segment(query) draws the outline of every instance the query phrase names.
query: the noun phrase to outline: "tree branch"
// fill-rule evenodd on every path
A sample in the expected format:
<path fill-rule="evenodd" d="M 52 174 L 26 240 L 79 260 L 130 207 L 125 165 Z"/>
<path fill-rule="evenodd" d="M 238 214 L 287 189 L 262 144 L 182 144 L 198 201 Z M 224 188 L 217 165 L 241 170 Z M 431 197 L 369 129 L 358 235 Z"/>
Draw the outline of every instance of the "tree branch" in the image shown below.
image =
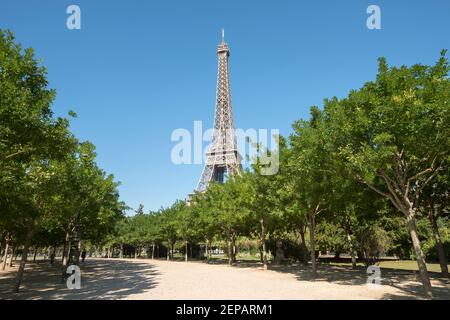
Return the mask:
<path fill-rule="evenodd" d="M 377 174 L 382 177 L 386 182 L 387 184 L 389 180 L 389 182 L 394 188 L 400 192 L 401 192 L 401 189 L 396 181 L 395 181 L 388 176 L 383 169 L 380 169 L 378 173 Z"/>
<path fill-rule="evenodd" d="M 35 150 L 35 148 L 27 148 L 20 150 L 9 155 L 5 156 L 5 160 L 9 159 L 10 158 L 14 157 L 23 153 L 24 153 Z"/>
<path fill-rule="evenodd" d="M 417 187 L 414 194 L 415 199 L 418 199 L 419 194 L 422 190 L 437 174 L 442 168 L 443 167 L 439 167 L 435 169 L 434 169 L 433 173 L 426 179 L 424 183 Z"/>
<path fill-rule="evenodd" d="M 408 181 L 409 183 L 414 180 L 417 180 L 419 177 L 428 173 L 430 173 L 434 171 L 435 170 L 431 167 L 432 168 L 428 168 L 424 170 L 409 178 Z"/>
<path fill-rule="evenodd" d="M 362 176 L 356 175 L 356 179 L 360 182 L 366 185 L 371 189 L 381 195 L 389 199 L 389 194 L 386 193 L 382 191 L 370 184 L 361 177 Z"/>
<path fill-rule="evenodd" d="M 384 180 L 387 185 L 388 189 L 389 189 L 390 193 L 389 197 L 388 197 L 395 206 L 399 211 L 403 212 L 401 202 L 396 193 L 394 189 L 393 191 L 392 185 L 390 185 L 389 181 L 384 173 L 381 175 L 380 175 Z"/>

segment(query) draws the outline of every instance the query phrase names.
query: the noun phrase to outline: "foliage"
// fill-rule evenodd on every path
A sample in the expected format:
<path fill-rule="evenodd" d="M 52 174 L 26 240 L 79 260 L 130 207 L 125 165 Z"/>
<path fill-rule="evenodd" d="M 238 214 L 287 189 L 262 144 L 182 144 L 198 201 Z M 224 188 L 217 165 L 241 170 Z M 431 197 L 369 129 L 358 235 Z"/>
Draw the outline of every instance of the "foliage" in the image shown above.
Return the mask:
<path fill-rule="evenodd" d="M 240 175 L 227 178 L 224 184 L 212 183 L 205 192 L 194 194 L 189 202 L 179 200 L 169 207 L 146 213 L 140 204 L 133 216 L 125 217 L 124 212 L 129 208 L 119 200 L 118 183 L 97 166 L 95 148 L 91 143 L 78 141 L 69 130 L 69 119 L 54 117 L 51 107 L 56 92 L 48 87 L 45 68 L 38 63 L 31 48 L 23 50 L 10 31 L 0 31 L 0 232 L 2 243 L 12 242 L 26 249 L 32 244 L 39 246 L 71 245 L 69 257 L 76 263 L 78 242 L 107 246 L 110 253 L 119 247 L 122 257 L 125 251 L 141 256 L 151 248 L 152 258 L 156 247 L 172 259 L 176 248 L 185 250 L 187 260 L 187 247 L 205 248 L 220 247 L 228 254 L 230 264 L 235 262 L 238 250 L 259 251 L 264 266 L 268 265 L 267 253 L 276 251 L 276 241 L 282 240 L 287 256 L 306 263 L 309 249 L 312 273 L 316 271 L 316 250 L 350 253 L 355 268 L 357 256 L 369 265 L 385 253 L 416 259 L 426 294 L 432 293 L 424 259 L 448 259 L 450 200 L 449 190 L 450 130 L 450 93 L 449 66 L 445 50 L 433 66 L 421 65 L 390 67 L 384 58 L 380 58 L 376 79 L 349 93 L 347 97 L 326 99 L 323 108 L 312 106 L 310 120 L 299 119 L 293 123 L 293 132 L 288 138 L 278 137 L 279 149 L 268 151 L 257 145 L 259 155 L 266 153 L 278 156 L 280 169 L 276 175 L 264 175 L 264 165 L 256 157 L 251 168 Z"/>

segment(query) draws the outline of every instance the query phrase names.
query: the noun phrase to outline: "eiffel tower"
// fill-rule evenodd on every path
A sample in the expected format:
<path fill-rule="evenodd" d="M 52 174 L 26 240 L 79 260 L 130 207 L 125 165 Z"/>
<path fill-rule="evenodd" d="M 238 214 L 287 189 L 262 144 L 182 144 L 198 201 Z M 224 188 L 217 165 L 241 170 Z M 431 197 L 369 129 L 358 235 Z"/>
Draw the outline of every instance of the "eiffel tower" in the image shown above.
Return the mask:
<path fill-rule="evenodd" d="M 240 174 L 242 170 L 241 162 L 242 158 L 238 151 L 234 123 L 234 119 L 232 109 L 229 74 L 228 61 L 230 54 L 228 46 L 224 39 L 224 31 L 222 28 L 222 40 L 217 49 L 218 59 L 218 68 L 215 113 L 213 134 L 211 146 L 210 150 L 206 152 L 206 163 L 196 188 L 196 192 L 204 192 L 211 181 L 223 183 L 227 176 L 236 175 Z"/>

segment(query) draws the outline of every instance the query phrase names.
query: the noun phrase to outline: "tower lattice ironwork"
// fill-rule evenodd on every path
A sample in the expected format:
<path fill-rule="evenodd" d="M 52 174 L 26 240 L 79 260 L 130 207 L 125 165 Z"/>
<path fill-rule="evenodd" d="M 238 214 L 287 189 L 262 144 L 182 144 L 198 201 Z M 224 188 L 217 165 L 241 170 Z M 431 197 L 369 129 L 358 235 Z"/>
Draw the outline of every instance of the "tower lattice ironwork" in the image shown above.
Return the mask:
<path fill-rule="evenodd" d="M 202 192 L 206 190 L 211 181 L 215 181 L 219 183 L 223 183 L 226 176 L 241 174 L 242 168 L 241 164 L 242 158 L 238 151 L 237 144 L 232 107 L 228 61 L 230 54 L 228 46 L 224 39 L 224 32 L 222 28 L 222 40 L 217 49 L 218 59 L 218 67 L 215 111 L 214 126 L 211 147 L 206 153 L 206 163 L 196 189 L 197 192 Z"/>

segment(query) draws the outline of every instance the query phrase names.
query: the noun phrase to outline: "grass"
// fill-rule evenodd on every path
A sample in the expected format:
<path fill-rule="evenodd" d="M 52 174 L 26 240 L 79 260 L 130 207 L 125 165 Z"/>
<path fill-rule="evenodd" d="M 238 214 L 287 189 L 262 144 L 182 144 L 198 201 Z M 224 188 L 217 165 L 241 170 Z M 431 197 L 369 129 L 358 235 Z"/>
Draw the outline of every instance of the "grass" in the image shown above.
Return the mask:
<path fill-rule="evenodd" d="M 416 260 L 393 260 L 389 261 L 381 261 L 376 264 L 382 268 L 399 270 L 418 271 L 418 266 Z M 244 253 L 238 253 L 237 258 L 238 260 L 252 262 L 259 262 L 259 255 L 252 255 Z M 440 265 L 437 263 L 426 263 L 428 272 L 434 272 L 439 273 L 441 272 Z M 351 267 L 351 262 L 330 262 L 325 264 L 340 266 L 346 266 Z M 222 260 L 221 259 L 227 260 L 229 258 L 224 255 L 214 255 L 213 258 L 214 259 Z M 365 267 L 365 263 L 357 263 L 357 265 L 361 267 Z M 450 270 L 450 264 L 449 267 Z"/>
<path fill-rule="evenodd" d="M 382 268 L 389 269 L 403 270 L 418 271 L 418 266 L 416 261 L 410 260 L 395 260 L 391 261 L 382 261 L 376 264 Z M 441 273 L 440 265 L 436 263 L 426 263 L 428 272 L 434 272 Z M 340 263 L 334 262 L 330 262 L 330 265 L 351 266 L 351 262 L 344 262 Z M 358 263 L 357 265 L 362 267 L 366 266 L 362 263 Z M 449 267 L 450 269 L 450 264 Z"/>
<path fill-rule="evenodd" d="M 418 271 L 418 266 L 416 261 L 408 260 L 400 260 L 396 261 L 383 261 L 379 264 L 381 268 L 394 269 L 409 270 Z M 427 270 L 431 272 L 441 272 L 440 265 L 437 263 L 427 263 Z"/>
<path fill-rule="evenodd" d="M 376 264 L 382 268 L 400 270 L 418 271 L 418 266 L 416 260 L 392 260 L 388 261 L 381 261 Z M 237 256 L 237 260 L 249 262 L 259 262 L 260 260 L 259 254 L 252 254 L 244 252 L 238 252 Z M 428 272 L 434 272 L 441 273 L 440 265 L 437 263 L 426 263 Z M 351 267 L 351 262 L 333 262 L 325 262 L 324 264 L 330 265 Z M 218 255 L 212 255 L 212 260 L 228 260 L 227 256 L 223 254 Z M 184 255 L 175 253 L 174 257 L 180 259 L 184 259 Z M 359 267 L 365 267 L 364 263 L 359 262 L 357 265 Z M 269 261 L 271 257 L 268 256 Z M 449 267 L 450 270 L 450 264 Z"/>
<path fill-rule="evenodd" d="M 239 261 L 254 262 L 258 262 L 260 261 L 260 257 L 258 253 L 258 255 L 246 253 L 244 252 L 238 252 L 236 258 Z M 221 260 L 228 260 L 228 256 L 227 256 L 224 254 L 221 254 L 217 255 L 212 255 L 212 259 Z M 271 257 L 268 254 L 267 258 L 270 260 Z"/>

